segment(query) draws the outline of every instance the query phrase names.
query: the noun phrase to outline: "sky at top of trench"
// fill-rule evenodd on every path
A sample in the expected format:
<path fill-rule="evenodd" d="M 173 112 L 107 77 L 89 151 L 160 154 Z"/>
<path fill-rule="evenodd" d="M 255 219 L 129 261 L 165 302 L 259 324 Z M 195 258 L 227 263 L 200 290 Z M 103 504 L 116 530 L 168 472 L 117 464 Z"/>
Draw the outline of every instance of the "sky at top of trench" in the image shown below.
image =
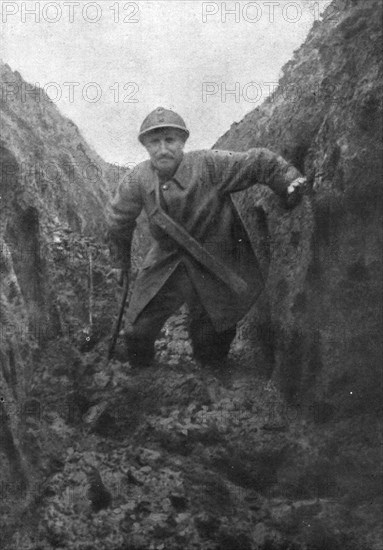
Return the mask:
<path fill-rule="evenodd" d="M 329 0 L 206 2 L 194 0 L 138 0 L 134 2 L 100 0 L 96 2 L 64 0 L 56 1 L 2 1 L 2 35 L 0 56 L 13 70 L 17 70 L 27 82 L 41 86 L 63 114 L 77 124 L 84 137 L 104 160 L 121 165 L 133 165 L 147 158 L 147 153 L 137 139 L 139 128 L 146 115 L 158 106 L 174 109 L 185 119 L 191 133 L 185 150 L 209 149 L 229 127 L 261 104 L 276 86 L 283 66 L 304 41 L 313 24 L 329 4 Z"/>

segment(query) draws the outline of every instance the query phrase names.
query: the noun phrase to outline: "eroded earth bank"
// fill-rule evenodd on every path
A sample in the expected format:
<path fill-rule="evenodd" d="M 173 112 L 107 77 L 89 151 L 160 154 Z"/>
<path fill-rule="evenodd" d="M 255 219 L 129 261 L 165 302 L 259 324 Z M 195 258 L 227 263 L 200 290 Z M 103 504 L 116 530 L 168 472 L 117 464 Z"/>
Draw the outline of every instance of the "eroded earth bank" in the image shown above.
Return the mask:
<path fill-rule="evenodd" d="M 382 213 L 382 123 L 381 1 L 346 0 L 334 2 L 284 69 L 278 88 L 266 102 L 230 128 L 214 147 L 239 151 L 261 146 L 280 152 L 308 176 L 309 188 L 305 199 L 294 211 L 284 211 L 270 191 L 256 187 L 235 197 L 267 279 L 266 292 L 242 323 L 231 352 L 229 370 L 202 370 L 193 362 L 183 310 L 168 322 L 157 345 L 157 366 L 135 373 L 121 355 L 106 366 L 106 349 L 120 294 L 109 272 L 109 258 L 104 240 L 106 199 L 124 174 L 101 160 L 86 143 L 76 126 L 62 116 L 41 90 L 22 98 L 23 78 L 3 63 L 0 73 L 9 93 L 1 99 L 1 323 L 0 528 L 1 548 L 8 550 L 199 550 L 379 550 L 383 547 L 381 443 Z M 140 222 L 133 259 L 137 269 L 149 242 L 144 219 Z"/>

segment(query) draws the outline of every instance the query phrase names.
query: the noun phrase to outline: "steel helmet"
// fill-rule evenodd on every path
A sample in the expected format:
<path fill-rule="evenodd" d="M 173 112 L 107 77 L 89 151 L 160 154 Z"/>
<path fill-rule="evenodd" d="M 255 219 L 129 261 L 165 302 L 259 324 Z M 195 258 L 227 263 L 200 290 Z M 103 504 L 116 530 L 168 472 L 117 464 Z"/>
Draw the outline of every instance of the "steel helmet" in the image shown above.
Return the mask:
<path fill-rule="evenodd" d="M 173 111 L 162 107 L 158 107 L 147 116 L 142 123 L 138 137 L 138 138 L 142 144 L 142 137 L 153 130 L 161 128 L 175 128 L 183 131 L 186 135 L 186 139 L 188 138 L 190 133 L 182 117 Z"/>

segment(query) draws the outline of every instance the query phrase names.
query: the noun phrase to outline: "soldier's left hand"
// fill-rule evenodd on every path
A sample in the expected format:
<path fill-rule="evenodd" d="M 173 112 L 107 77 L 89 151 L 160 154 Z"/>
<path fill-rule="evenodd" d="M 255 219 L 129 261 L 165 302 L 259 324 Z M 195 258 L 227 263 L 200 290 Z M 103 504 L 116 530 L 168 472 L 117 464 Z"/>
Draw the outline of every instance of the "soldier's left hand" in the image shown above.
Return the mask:
<path fill-rule="evenodd" d="M 293 208 L 298 205 L 301 201 L 302 197 L 304 193 L 307 181 L 305 177 L 300 177 L 291 182 L 287 189 L 286 204 L 287 208 Z"/>

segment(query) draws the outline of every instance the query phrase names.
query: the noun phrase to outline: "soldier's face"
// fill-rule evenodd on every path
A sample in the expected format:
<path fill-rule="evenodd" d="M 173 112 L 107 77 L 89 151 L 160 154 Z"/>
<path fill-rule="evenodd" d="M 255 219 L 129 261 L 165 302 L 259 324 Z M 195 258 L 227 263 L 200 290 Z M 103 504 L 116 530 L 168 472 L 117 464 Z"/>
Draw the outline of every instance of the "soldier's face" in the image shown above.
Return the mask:
<path fill-rule="evenodd" d="M 183 151 L 185 143 L 184 133 L 171 128 L 166 128 L 152 131 L 144 138 L 143 143 L 149 154 L 153 166 L 162 174 L 170 176 L 174 174 L 183 157 Z"/>

